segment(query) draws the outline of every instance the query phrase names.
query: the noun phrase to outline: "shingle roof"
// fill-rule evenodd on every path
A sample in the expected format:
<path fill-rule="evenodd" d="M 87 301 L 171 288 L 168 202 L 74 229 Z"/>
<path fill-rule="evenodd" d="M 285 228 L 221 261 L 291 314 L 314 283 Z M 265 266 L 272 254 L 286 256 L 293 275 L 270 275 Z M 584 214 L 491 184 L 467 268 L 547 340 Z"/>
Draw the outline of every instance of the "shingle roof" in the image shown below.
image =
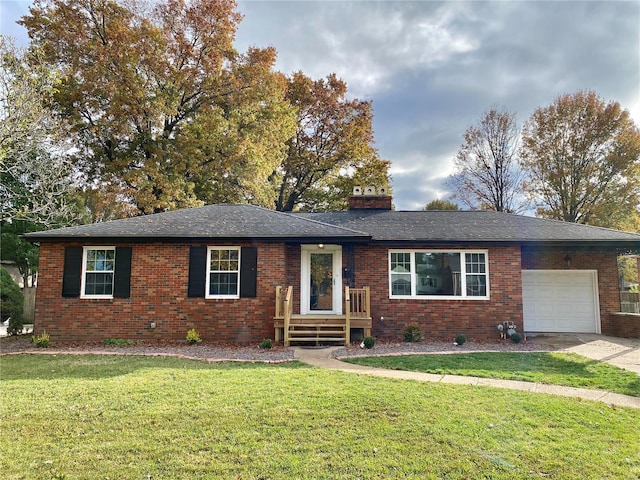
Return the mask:
<path fill-rule="evenodd" d="M 371 210 L 362 209 L 345 212 L 315 213 L 300 213 L 295 215 L 355 230 L 370 233 L 373 241 L 394 242 L 424 241 L 437 243 L 458 242 L 573 243 L 623 243 L 640 248 L 640 235 L 609 229 L 559 221 L 488 211 L 405 211 Z"/>
<path fill-rule="evenodd" d="M 315 239 L 319 240 L 338 239 L 367 242 L 371 236 L 365 233 L 353 231 L 343 227 L 319 223 L 314 220 L 250 205 L 217 204 L 197 208 L 193 208 L 100 223 L 90 224 L 26 234 L 24 238 L 34 241 L 93 238 L 116 239 L 169 239 L 194 238 L 287 240 L 294 239 Z"/>
<path fill-rule="evenodd" d="M 255 240 L 325 242 L 331 241 L 403 243 L 413 242 L 432 243 L 472 243 L 476 242 L 570 244 L 606 244 L 640 249 L 640 235 L 597 227 L 489 211 L 400 211 L 359 209 L 343 212 L 315 213 L 284 213 L 249 205 L 219 204 L 107 222 L 25 234 L 29 241 L 43 241 L 77 240 L 85 238 L 133 240 L 226 239 L 251 239 Z"/>

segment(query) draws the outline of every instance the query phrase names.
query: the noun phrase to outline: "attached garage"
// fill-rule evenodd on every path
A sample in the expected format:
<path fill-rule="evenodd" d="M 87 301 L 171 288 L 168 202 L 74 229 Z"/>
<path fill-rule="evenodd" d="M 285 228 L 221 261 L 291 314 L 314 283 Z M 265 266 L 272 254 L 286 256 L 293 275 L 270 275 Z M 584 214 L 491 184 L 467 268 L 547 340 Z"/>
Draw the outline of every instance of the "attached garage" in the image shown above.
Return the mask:
<path fill-rule="evenodd" d="M 572 333 L 600 333 L 600 323 L 597 280 L 597 272 L 592 270 L 522 270 L 523 315 L 525 332 Z"/>

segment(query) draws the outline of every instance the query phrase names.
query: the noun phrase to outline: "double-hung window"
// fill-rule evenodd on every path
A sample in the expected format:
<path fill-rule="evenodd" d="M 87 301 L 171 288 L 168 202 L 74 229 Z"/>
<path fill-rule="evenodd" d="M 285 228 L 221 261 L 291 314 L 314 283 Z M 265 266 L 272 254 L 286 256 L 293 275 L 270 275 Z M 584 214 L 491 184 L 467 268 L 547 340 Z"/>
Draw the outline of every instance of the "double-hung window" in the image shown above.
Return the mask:
<path fill-rule="evenodd" d="M 484 251 L 392 250 L 389 254 L 389 274 L 390 298 L 460 298 L 489 299 L 488 266 L 488 253 Z"/>
<path fill-rule="evenodd" d="M 115 247 L 92 247 L 83 247 L 83 252 L 81 296 L 84 298 L 113 298 L 115 263 Z"/>
<path fill-rule="evenodd" d="M 241 251 L 240 247 L 208 247 L 208 255 L 206 285 L 207 298 L 239 298 L 240 286 L 240 255 Z"/>

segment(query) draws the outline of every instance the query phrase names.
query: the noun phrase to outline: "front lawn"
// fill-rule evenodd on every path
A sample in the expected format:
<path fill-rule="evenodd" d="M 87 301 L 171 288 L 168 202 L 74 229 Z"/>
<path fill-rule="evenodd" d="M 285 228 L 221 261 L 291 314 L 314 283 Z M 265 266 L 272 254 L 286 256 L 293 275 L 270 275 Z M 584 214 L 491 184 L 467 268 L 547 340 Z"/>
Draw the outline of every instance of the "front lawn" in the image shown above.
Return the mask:
<path fill-rule="evenodd" d="M 274 365 L 254 364 L 211 364 L 175 358 L 116 356 L 21 355 L 0 357 L 0 469 L 2 479 L 360 479 L 414 478 L 427 479 L 607 479 L 637 479 L 640 475 L 640 415 L 636 409 L 612 408 L 601 403 L 502 389 L 394 380 L 312 368 L 298 363 Z"/>
<path fill-rule="evenodd" d="M 423 372 L 427 373 L 461 375 L 480 377 L 537 382 L 583 388 L 599 389 L 634 396 L 640 396 L 640 377 L 636 374 L 605 363 L 589 359 L 573 353 L 532 353 L 514 352 L 484 353 L 461 354 L 389 356 L 354 358 L 344 360 L 352 363 L 382 368 Z"/>

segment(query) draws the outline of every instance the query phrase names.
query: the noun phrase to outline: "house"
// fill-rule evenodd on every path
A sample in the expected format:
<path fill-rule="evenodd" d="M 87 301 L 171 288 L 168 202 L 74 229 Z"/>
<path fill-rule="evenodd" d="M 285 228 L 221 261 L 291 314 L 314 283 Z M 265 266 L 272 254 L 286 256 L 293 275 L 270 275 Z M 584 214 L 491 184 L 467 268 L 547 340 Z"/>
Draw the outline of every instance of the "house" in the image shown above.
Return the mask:
<path fill-rule="evenodd" d="M 418 325 L 426 338 L 452 339 L 459 332 L 476 339 L 498 338 L 497 325 L 513 324 L 519 332 L 589 332 L 623 336 L 640 336 L 640 315 L 621 314 L 616 258 L 618 253 L 640 250 L 640 235 L 596 227 L 488 211 L 393 211 L 389 195 L 352 195 L 349 211 L 324 213 L 284 213 L 248 205 L 219 204 L 102 223 L 25 234 L 26 239 L 40 244 L 40 262 L 36 309 L 35 333 L 45 330 L 56 340 L 101 341 L 108 338 L 181 340 L 194 327 L 206 341 L 246 343 L 274 337 L 286 343 L 323 340 L 348 341 L 370 334 L 380 338 L 401 337 L 407 325 Z"/>

